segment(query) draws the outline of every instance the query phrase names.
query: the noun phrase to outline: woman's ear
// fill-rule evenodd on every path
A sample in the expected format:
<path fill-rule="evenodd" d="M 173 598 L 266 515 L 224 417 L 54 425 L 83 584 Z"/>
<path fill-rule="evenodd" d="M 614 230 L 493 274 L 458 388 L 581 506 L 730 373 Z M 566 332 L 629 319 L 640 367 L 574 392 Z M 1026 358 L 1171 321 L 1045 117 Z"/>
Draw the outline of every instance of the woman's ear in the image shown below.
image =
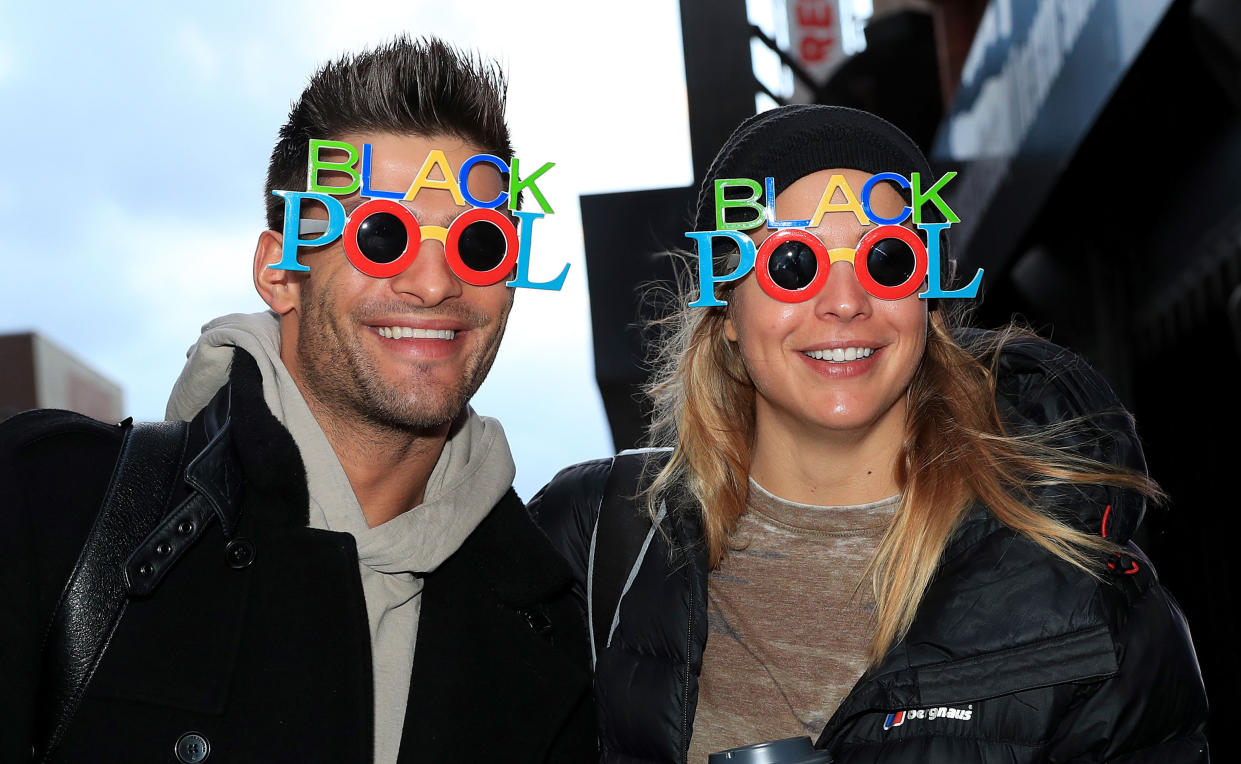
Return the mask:
<path fill-rule="evenodd" d="M 735 315 L 738 309 L 736 303 L 737 290 L 729 290 L 727 301 L 727 305 L 721 309 L 724 313 L 723 330 L 725 338 L 731 342 L 737 342 L 739 337 L 734 320 Z"/>
<path fill-rule="evenodd" d="M 305 271 L 294 271 L 269 267 L 280 262 L 283 256 L 283 237 L 279 232 L 268 230 L 261 233 L 257 243 L 253 266 L 253 278 L 256 289 L 266 304 L 278 314 L 284 315 L 300 306 L 300 287 L 305 277 Z"/>

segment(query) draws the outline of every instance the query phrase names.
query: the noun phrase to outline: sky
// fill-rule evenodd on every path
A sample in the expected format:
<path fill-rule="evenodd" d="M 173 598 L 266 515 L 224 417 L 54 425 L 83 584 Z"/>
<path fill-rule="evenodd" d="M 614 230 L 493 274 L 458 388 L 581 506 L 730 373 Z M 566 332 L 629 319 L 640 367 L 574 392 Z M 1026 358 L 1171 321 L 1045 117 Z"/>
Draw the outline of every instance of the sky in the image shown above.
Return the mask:
<path fill-rule="evenodd" d="M 510 78 L 508 118 L 522 166 L 557 162 L 540 184 L 556 212 L 539 223 L 531 277 L 544 281 L 569 262 L 569 277 L 560 293 L 520 289 L 498 359 L 472 405 L 503 423 L 517 462 L 516 490 L 527 499 L 562 466 L 613 452 L 594 375 L 578 195 L 688 185 L 692 180 L 677 2 L 641 0 L 613 4 L 551 1 L 452 3 L 418 0 L 340 4 L 311 0 L 256 3 L 225 0 L 208 4 L 70 2 L 34 3 L 0 0 L 0 132 L 9 180 L 0 189 L 0 333 L 36 330 L 124 387 L 126 412 L 141 420 L 162 419 L 167 395 L 202 324 L 219 315 L 265 309 L 251 283 L 251 260 L 263 220 L 263 184 L 268 155 L 290 106 L 317 66 L 344 52 L 379 44 L 398 33 L 433 34 L 501 61 Z"/>

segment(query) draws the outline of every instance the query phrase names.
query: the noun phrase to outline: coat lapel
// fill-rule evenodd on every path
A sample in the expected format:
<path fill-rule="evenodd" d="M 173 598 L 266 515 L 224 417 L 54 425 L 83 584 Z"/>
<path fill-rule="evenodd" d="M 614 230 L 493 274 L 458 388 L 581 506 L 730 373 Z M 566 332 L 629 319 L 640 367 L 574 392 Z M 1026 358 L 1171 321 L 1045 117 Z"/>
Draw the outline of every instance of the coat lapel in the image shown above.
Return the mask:
<path fill-rule="evenodd" d="M 457 552 L 425 581 L 410 692 L 398 761 L 544 761 L 557 736 L 590 688 L 585 627 L 567 594 L 572 579 L 567 566 L 529 520 L 517 495 L 510 490 Z"/>

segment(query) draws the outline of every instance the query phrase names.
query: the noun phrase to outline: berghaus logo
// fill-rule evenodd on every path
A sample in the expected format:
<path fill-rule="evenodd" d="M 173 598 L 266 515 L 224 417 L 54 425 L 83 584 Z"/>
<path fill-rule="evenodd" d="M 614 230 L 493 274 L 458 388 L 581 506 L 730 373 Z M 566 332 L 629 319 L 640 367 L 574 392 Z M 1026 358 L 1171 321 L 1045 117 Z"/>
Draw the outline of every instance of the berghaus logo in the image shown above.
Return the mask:
<path fill-rule="evenodd" d="M 900 711 L 887 714 L 882 727 L 885 731 L 895 727 L 901 726 L 909 720 L 924 720 L 931 721 L 941 719 L 951 719 L 961 721 L 972 721 L 973 707 L 971 703 L 967 708 L 937 707 Z"/>

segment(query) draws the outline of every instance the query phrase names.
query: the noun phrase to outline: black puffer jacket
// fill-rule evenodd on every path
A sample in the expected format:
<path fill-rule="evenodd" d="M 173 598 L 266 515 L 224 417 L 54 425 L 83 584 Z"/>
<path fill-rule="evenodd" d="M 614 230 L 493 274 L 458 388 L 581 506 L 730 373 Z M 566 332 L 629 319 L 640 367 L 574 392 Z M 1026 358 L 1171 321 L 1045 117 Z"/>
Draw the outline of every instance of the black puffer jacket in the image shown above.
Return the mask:
<path fill-rule="evenodd" d="M 1123 544 L 1127 555 L 1103 565 L 1103 583 L 1067 565 L 997 522 L 986 508 L 976 504 L 954 536 L 906 638 L 858 682 L 829 721 L 817 745 L 830 750 L 836 763 L 945 764 L 1044 762 L 1112 762 L 1170 764 L 1209 761 L 1205 735 L 1206 699 L 1187 625 L 1149 562 L 1129 540 L 1145 511 L 1141 497 L 1113 488 L 1045 490 L 1040 499 L 1070 523 Z M 596 692 L 605 762 L 685 762 L 692 730 L 706 630 L 707 566 L 692 513 L 673 512 L 665 525 L 674 543 L 655 532 L 623 600 L 611 640 L 596 658 Z M 1145 469 L 1140 447 L 1127 416 L 1103 380 L 1079 359 L 1047 342 L 1010 342 L 1002 358 L 998 403 L 1012 430 L 1030 430 L 1083 413 L 1118 412 L 1098 418 L 1100 430 L 1074 444 L 1083 453 L 1106 462 Z M 583 611 L 592 562 L 591 541 L 611 461 L 598 459 L 563 470 L 529 505 L 534 517 L 574 568 Z"/>

